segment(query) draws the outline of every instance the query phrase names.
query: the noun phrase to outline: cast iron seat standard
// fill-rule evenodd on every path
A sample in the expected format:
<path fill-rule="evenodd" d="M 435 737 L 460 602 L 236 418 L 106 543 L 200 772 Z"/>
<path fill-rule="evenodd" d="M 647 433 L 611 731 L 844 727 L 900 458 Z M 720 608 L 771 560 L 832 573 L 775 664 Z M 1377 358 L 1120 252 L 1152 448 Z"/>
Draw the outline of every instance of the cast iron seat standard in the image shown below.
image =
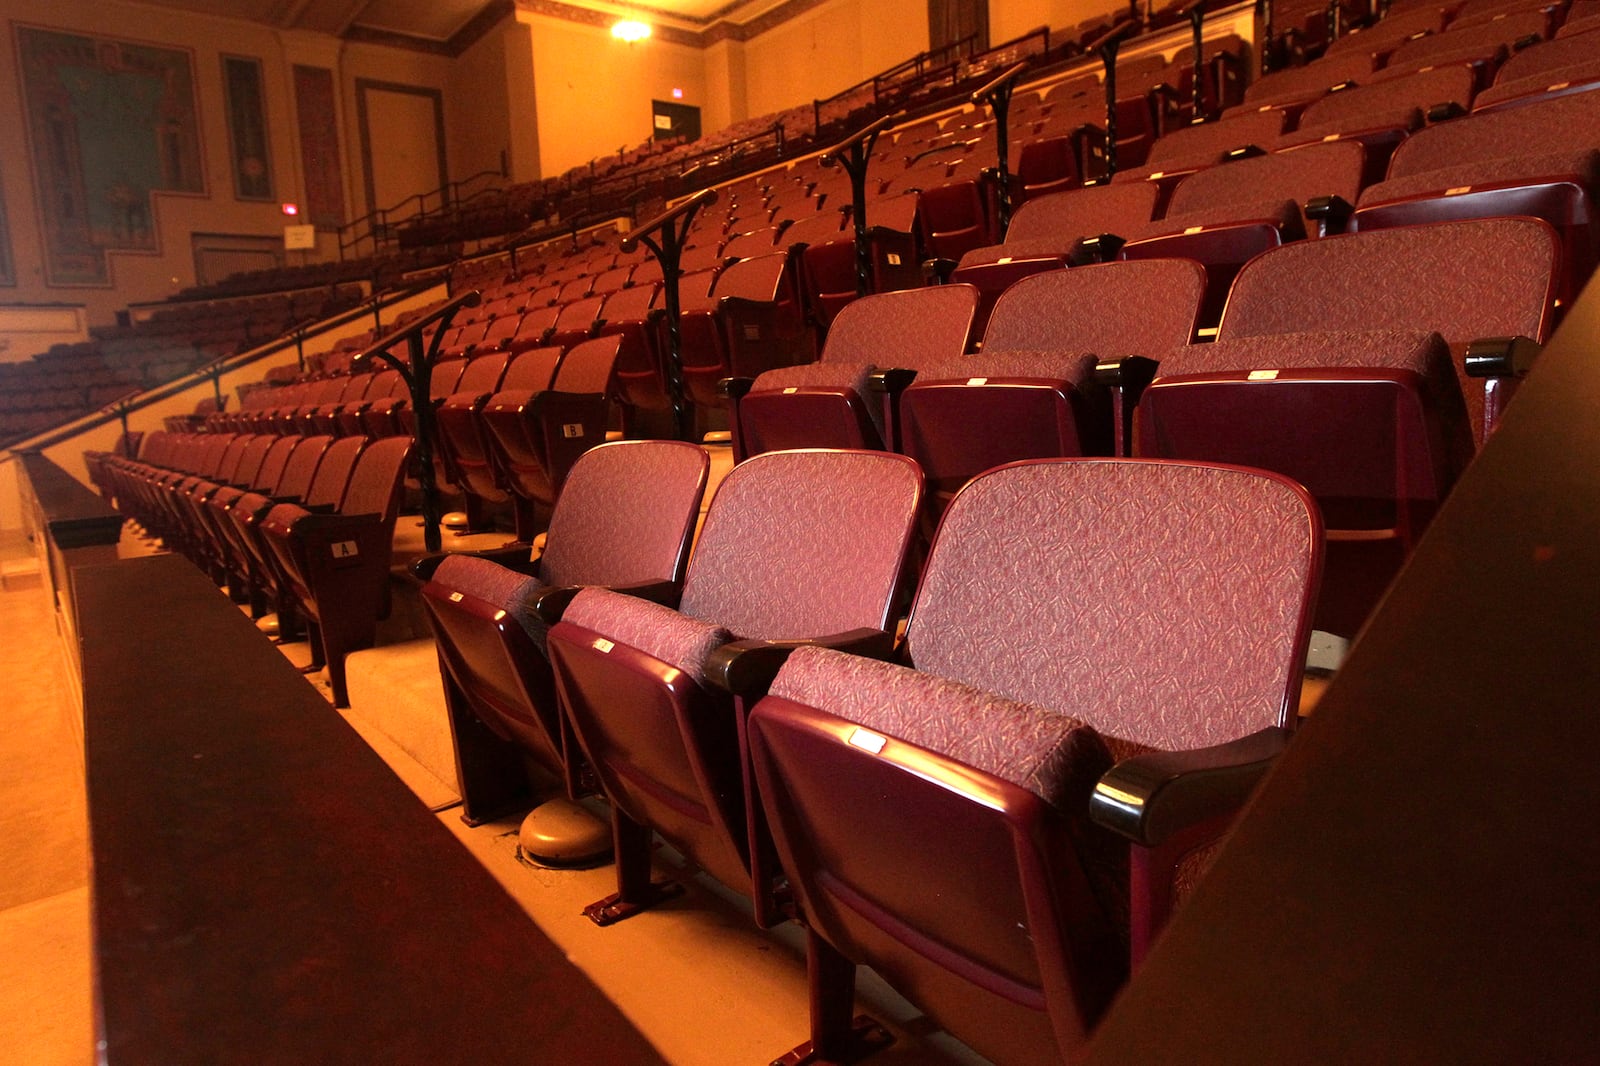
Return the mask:
<path fill-rule="evenodd" d="M 918 366 L 961 354 L 968 347 L 979 291 L 969 285 L 947 285 L 874 295 L 848 304 L 836 317 L 817 363 L 766 371 L 754 379 L 728 379 L 723 387 L 729 399 L 734 452 L 738 462 L 765 451 L 802 447 L 895 448 L 887 429 L 894 424 L 892 410 L 900 392 Z"/>
<path fill-rule="evenodd" d="M 605 440 L 612 407 L 616 366 L 627 339 L 620 335 L 609 335 L 578 344 L 562 356 L 547 349 L 526 354 L 540 357 L 537 365 L 529 368 L 530 381 L 544 368 L 549 367 L 545 385 L 509 388 L 490 396 L 479 415 L 483 444 L 495 481 L 512 497 L 518 541 L 530 542 L 559 496 L 568 473 L 580 455 Z"/>
<path fill-rule="evenodd" d="M 950 506 L 930 551 L 897 664 L 809 648 L 792 653 L 748 719 L 748 742 L 757 792 L 808 932 L 813 1041 L 779 1062 L 832 1061 L 847 1051 L 855 964 L 869 964 L 942 1027 L 999 1064 L 1072 1061 L 1133 964 L 1147 951 L 1185 883 L 1199 876 L 1236 811 L 1291 735 L 1320 564 L 1320 527 L 1312 500 L 1286 477 L 1242 468 L 1119 460 L 1061 459 L 1010 464 L 976 478 Z M 1112 809 L 1132 845 L 1089 823 L 1091 796 Z"/>
<path fill-rule="evenodd" d="M 563 779 L 574 796 L 583 789 L 581 761 L 559 711 L 544 638 L 581 586 L 596 586 L 674 603 L 682 584 L 689 548 L 708 474 L 709 460 L 703 448 L 683 442 L 623 441 L 597 446 L 577 459 L 551 520 L 543 552 L 530 562 L 526 547 L 485 557 L 461 554 L 425 558 L 413 569 L 427 581 L 421 593 L 438 646 L 466 824 L 478 825 L 528 801 L 531 792 L 523 756 L 546 773 Z"/>
<path fill-rule="evenodd" d="M 346 653 L 372 646 L 378 620 L 387 614 L 389 603 L 388 583 L 394 528 L 404 485 L 403 478 L 411 447 L 410 438 L 388 438 L 371 444 L 358 459 L 336 513 L 316 513 L 297 504 L 276 504 L 258 524 L 262 539 L 274 559 L 278 575 L 309 626 L 315 655 L 312 667 L 326 664 L 335 707 L 348 707 L 344 662 Z"/>
<path fill-rule="evenodd" d="M 1363 191 L 1351 228 L 1362 230 L 1449 220 L 1515 215 L 1543 218 L 1562 235 L 1564 264 L 1558 294 L 1565 306 L 1572 301 L 1595 266 L 1600 247 L 1600 223 L 1595 206 L 1600 173 L 1600 90 L 1557 97 L 1540 103 L 1477 114 L 1415 133 L 1394 153 L 1386 180 Z"/>
<path fill-rule="evenodd" d="M 963 484 L 984 470 L 1019 459 L 1113 454 L 1113 415 L 1106 392 L 1093 381 L 1096 362 L 1159 353 L 1192 340 L 1205 286 L 1205 270 L 1189 260 L 1151 260 L 1085 266 L 1029 276 L 1007 290 L 994 307 L 980 354 L 958 356 L 923 366 L 901 395 L 895 430 L 903 453 L 918 461 L 928 479 L 930 513 L 936 518 Z"/>
<path fill-rule="evenodd" d="M 1152 220 L 1160 193 L 1155 183 L 1128 183 L 1086 188 L 1037 197 L 1026 202 L 1015 215 L 1002 243 L 967 251 L 958 262 L 933 260 L 931 270 L 953 282 L 976 285 L 981 295 L 976 324 L 980 332 L 986 325 L 995 302 L 1008 287 L 1029 275 L 1115 255 L 1122 244 L 1091 249 L 1083 247 L 1084 240 L 1107 234 L 1126 234 L 1140 231 Z"/>
<path fill-rule="evenodd" d="M 749 680 L 797 644 L 830 644 L 885 655 L 892 644 L 921 497 L 922 477 L 912 460 L 883 453 L 807 450 L 763 454 L 738 465 L 725 477 L 706 514 L 677 609 L 600 589 L 580 591 L 547 639 L 563 708 L 581 748 L 611 803 L 619 892 L 585 909 L 601 925 L 617 920 L 660 899 L 664 888 L 650 885 L 651 831 L 657 831 L 689 859 L 728 886 L 755 894 L 758 921 L 771 924 L 770 870 L 758 825 L 747 824 L 748 804 L 740 752 L 744 702 L 761 688 Z"/>
<path fill-rule="evenodd" d="M 1216 344 L 1170 354 L 1137 404 L 1137 451 L 1145 456 L 1244 463 L 1282 472 L 1304 483 L 1318 499 L 1329 525 L 1328 572 L 1317 620 L 1319 630 L 1353 637 L 1399 568 L 1480 441 L 1492 428 L 1514 378 L 1490 378 L 1486 386 L 1467 375 L 1480 369 L 1466 347 L 1481 338 L 1523 337 L 1542 343 L 1549 328 L 1559 253 L 1555 233 L 1538 220 L 1512 218 L 1376 231 L 1287 246 L 1253 260 L 1235 281 Z M 1435 264 L 1471 264 L 1470 271 Z"/>

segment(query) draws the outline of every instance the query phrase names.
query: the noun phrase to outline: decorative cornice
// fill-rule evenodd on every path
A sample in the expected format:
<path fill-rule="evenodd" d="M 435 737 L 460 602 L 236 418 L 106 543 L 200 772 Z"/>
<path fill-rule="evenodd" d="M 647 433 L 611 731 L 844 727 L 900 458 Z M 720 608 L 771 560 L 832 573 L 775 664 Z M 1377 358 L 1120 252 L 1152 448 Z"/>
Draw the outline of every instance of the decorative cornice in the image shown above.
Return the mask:
<path fill-rule="evenodd" d="M 365 43 L 455 58 L 482 39 L 499 23 L 514 13 L 517 0 L 491 0 L 446 41 L 355 24 L 349 27 L 341 36 L 344 41 Z"/>

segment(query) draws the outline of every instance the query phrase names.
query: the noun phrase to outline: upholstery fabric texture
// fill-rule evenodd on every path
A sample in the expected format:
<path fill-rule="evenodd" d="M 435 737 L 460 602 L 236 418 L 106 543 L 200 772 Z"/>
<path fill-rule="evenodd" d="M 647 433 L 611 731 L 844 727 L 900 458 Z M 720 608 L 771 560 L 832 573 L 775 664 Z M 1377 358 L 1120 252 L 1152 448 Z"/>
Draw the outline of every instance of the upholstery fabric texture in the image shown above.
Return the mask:
<path fill-rule="evenodd" d="M 1592 130 L 1600 127 L 1600 93 L 1576 93 L 1513 109 L 1476 114 L 1419 131 L 1397 149 L 1390 163 L 1389 180 L 1429 171 L 1518 155 L 1531 145 L 1539 146 L 1536 157 L 1594 149 Z M 1525 173 L 1538 174 L 1537 169 Z"/>
<path fill-rule="evenodd" d="M 930 359 L 959 354 L 965 349 L 978 298 L 977 289 L 963 285 L 945 285 L 872 295 L 853 301 L 839 312 L 830 328 L 821 358 L 821 362 L 852 364 L 869 361 L 884 367 L 915 367 Z"/>
<path fill-rule="evenodd" d="M 913 461 L 886 453 L 807 450 L 765 453 L 738 465 L 723 481 L 704 521 L 681 599 L 681 610 L 689 616 L 720 623 L 741 638 L 790 639 L 817 637 L 863 627 L 881 628 L 887 623 L 891 596 L 899 581 L 902 560 L 920 498 L 921 475 Z"/>
<path fill-rule="evenodd" d="M 1551 275 L 1558 263 L 1559 247 L 1554 231 L 1541 222 L 1517 217 L 1369 231 L 1289 244 L 1258 257 L 1242 269 L 1230 291 L 1218 335 L 1225 338 L 1309 330 L 1434 330 L 1453 343 L 1491 336 L 1526 336 L 1543 339 Z"/>
<path fill-rule="evenodd" d="M 1509 80 L 1502 75 L 1493 86 L 1478 96 L 1476 106 L 1486 107 L 1542 93 L 1557 85 L 1578 85 L 1600 80 L 1600 56 L 1591 59 Z M 1591 42 L 1588 47 L 1600 50 L 1600 42 Z"/>
<path fill-rule="evenodd" d="M 652 602 L 599 588 L 586 588 L 576 596 L 563 615 L 563 620 L 598 633 L 609 639 L 632 647 L 680 670 L 702 686 L 705 682 L 704 662 L 711 651 L 733 639 L 729 631 L 720 625 L 704 622 Z"/>
<path fill-rule="evenodd" d="M 865 397 L 868 388 L 867 381 L 870 374 L 880 367 L 875 363 L 817 362 L 777 368 L 762 372 L 755 379 L 751 391 L 775 391 L 790 387 L 801 388 L 813 387 L 848 388 Z M 891 361 L 883 366 L 902 365 Z"/>
<path fill-rule="evenodd" d="M 574 465 L 552 517 L 540 566 L 540 578 L 549 585 L 626 585 L 675 579 L 686 524 L 692 522 L 698 510 L 699 486 L 708 464 L 703 449 L 684 442 L 642 441 L 605 444 L 588 450 Z"/>
<path fill-rule="evenodd" d="M 608 336 L 586 341 L 574 346 L 562 361 L 556 372 L 552 388 L 560 392 L 596 394 L 607 392 L 611 382 L 612 371 L 621 342 L 619 336 Z"/>
<path fill-rule="evenodd" d="M 1182 224 L 1197 224 L 1207 215 L 1219 223 L 1236 217 L 1256 217 L 1248 213 L 1239 214 L 1238 208 L 1255 209 L 1272 201 L 1289 200 L 1296 206 L 1316 196 L 1337 195 L 1353 205 L 1360 194 L 1365 151 L 1360 143 L 1352 140 L 1309 146 L 1298 150 L 1245 159 L 1197 172 L 1180 182 L 1172 195 L 1164 222 L 1151 224 L 1162 232 L 1181 232 Z"/>
<path fill-rule="evenodd" d="M 1296 642 L 1310 584 L 1320 565 L 1320 534 L 1302 490 L 1281 479 L 1249 471 L 1191 464 L 1104 460 L 1063 460 L 1016 464 L 979 476 L 954 499 L 936 537 L 908 626 L 906 648 L 915 667 L 1016 700 L 1074 714 L 1106 736 L 1168 750 L 1214 745 L 1281 722 L 1301 669 Z"/>
<path fill-rule="evenodd" d="M 393 437 L 376 441 L 367 448 L 358 459 L 339 509 L 343 515 L 380 515 L 386 522 L 397 515 L 406 460 L 410 453 L 411 441 L 410 437 Z"/>
<path fill-rule="evenodd" d="M 986 359 L 998 353 L 1052 349 L 1066 352 L 1089 351 L 1103 358 L 1150 354 L 1190 340 L 1205 287 L 1205 270 L 1190 260 L 1152 259 L 1092 265 L 1027 277 L 1010 287 L 997 301 L 985 334 L 983 350 Z"/>
<path fill-rule="evenodd" d="M 769 691 L 774 695 L 825 711 L 866 728 L 927 749 L 1026 789 L 1070 815 L 1079 816 L 1096 781 L 1111 765 L 1111 757 L 1093 728 L 1074 718 L 1052 710 L 995 696 L 970 686 L 901 666 L 822 648 L 803 647 L 791 654 Z"/>
<path fill-rule="evenodd" d="M 1600 173 L 1600 150 L 1590 149 L 1492 157 L 1443 167 L 1434 170 L 1409 173 L 1377 183 L 1367 189 L 1361 198 L 1360 207 L 1391 202 L 1416 196 L 1441 195 L 1448 189 L 1466 186 L 1480 187 L 1523 182 L 1538 179 L 1576 179 L 1579 183 L 1593 188 Z"/>
<path fill-rule="evenodd" d="M 1323 95 L 1330 86 L 1353 80 L 1361 83 L 1375 69 L 1372 54 L 1364 49 L 1356 49 L 1327 57 L 1326 61 L 1287 69 L 1259 78 L 1245 89 L 1243 100 L 1246 105 L 1259 106 L 1277 102 L 1285 102 Z"/>
<path fill-rule="evenodd" d="M 536 578 L 525 575 L 487 560 L 453 553 L 440 564 L 433 577 L 433 581 L 453 591 L 464 593 L 504 610 L 527 634 L 542 653 L 545 649 L 548 626 L 529 606 L 547 586 Z"/>
<path fill-rule="evenodd" d="M 967 380 L 976 377 L 999 378 L 1034 378 L 1061 382 L 1077 387 L 1088 381 L 1098 360 L 1094 353 L 1047 350 L 1009 350 L 943 360 L 919 370 L 915 382 L 925 384 L 930 382 Z"/>

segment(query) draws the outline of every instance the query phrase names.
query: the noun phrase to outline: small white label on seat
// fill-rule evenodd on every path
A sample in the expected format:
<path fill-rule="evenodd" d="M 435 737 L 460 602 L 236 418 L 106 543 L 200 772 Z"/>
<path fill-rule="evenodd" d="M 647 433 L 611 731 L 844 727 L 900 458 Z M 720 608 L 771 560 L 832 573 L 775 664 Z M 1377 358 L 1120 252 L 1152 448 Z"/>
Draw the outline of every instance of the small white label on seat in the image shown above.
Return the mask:
<path fill-rule="evenodd" d="M 1155 171 L 1148 175 L 1148 180 L 1159 180 L 1165 177 L 1165 171 Z"/>
<path fill-rule="evenodd" d="M 1279 371 L 1275 369 L 1270 369 L 1266 370 L 1255 370 L 1248 373 L 1248 380 L 1273 380 L 1277 378 Z"/>
<path fill-rule="evenodd" d="M 1334 133 L 1323 136 L 1322 141 L 1324 143 L 1328 143 L 1337 141 L 1340 139 L 1341 135 L 1337 133 Z"/>
<path fill-rule="evenodd" d="M 569 439 L 582 437 L 584 433 L 584 428 L 582 423 L 571 423 L 569 424 L 563 424 L 562 429 L 563 436 Z"/>
<path fill-rule="evenodd" d="M 1549 92 L 1564 90 L 1570 87 L 1570 81 L 1564 81 L 1547 87 L 1546 91 Z"/>
<path fill-rule="evenodd" d="M 353 541 L 333 542 L 330 547 L 333 558 L 349 558 L 356 557 L 359 553 L 357 542 Z"/>
<path fill-rule="evenodd" d="M 997 265 L 1005 265 L 1013 262 L 1013 257 L 1001 257 L 996 260 Z"/>
<path fill-rule="evenodd" d="M 1184 235 L 1190 235 L 1204 231 L 1204 226 L 1200 225 L 1194 226 L 1188 227 L 1183 231 Z"/>
<path fill-rule="evenodd" d="M 1471 192 L 1472 186 L 1468 185 L 1466 186 L 1455 187 L 1446 189 L 1445 196 L 1455 196 L 1465 194 Z"/>
<path fill-rule="evenodd" d="M 881 753 L 886 743 L 886 737 L 857 727 L 852 732 L 848 739 L 848 743 L 876 755 Z"/>
<path fill-rule="evenodd" d="M 970 386 L 980 386 L 986 384 L 988 380 L 986 377 L 974 377 L 967 380 L 966 384 Z"/>
<path fill-rule="evenodd" d="M 792 394 L 798 391 L 798 387 L 786 387 L 782 390 L 782 394 Z"/>
<path fill-rule="evenodd" d="M 464 594 L 460 592 L 453 592 L 448 595 L 451 602 L 461 602 L 464 597 Z"/>
<path fill-rule="evenodd" d="M 615 647 L 614 642 L 603 638 L 598 638 L 593 642 L 593 647 L 598 651 L 604 654 L 608 654 Z"/>
<path fill-rule="evenodd" d="M 902 257 L 897 253 L 892 253 L 887 253 L 886 259 L 890 266 L 899 266 L 902 262 Z"/>

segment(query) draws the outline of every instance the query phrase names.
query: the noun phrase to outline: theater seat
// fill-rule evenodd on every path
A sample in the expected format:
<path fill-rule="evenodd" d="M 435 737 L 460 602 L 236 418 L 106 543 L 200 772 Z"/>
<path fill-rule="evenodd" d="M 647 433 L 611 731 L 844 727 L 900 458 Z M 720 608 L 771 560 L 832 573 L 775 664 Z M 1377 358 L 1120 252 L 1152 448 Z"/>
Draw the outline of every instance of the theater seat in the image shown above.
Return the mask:
<path fill-rule="evenodd" d="M 1013 464 L 978 477 L 953 502 L 930 552 L 898 665 L 810 648 L 794 651 L 748 719 L 749 748 L 757 791 L 808 931 L 813 1041 L 781 1061 L 833 1061 L 847 1049 L 855 964 L 868 964 L 951 1034 L 1000 1065 L 1072 1061 L 1116 990 L 1165 920 L 1174 881 L 1202 862 L 1291 730 L 1320 562 L 1320 531 L 1315 508 L 1301 489 L 1282 477 L 1238 468 L 1103 460 L 1054 460 Z M 1200 794 L 1185 787 L 1205 778 L 1218 789 L 1131 849 L 1087 820 L 1096 781 L 1118 763 L 1137 780 L 1136 767 L 1165 768 L 1146 819 L 1177 812 L 1153 801 Z"/>
<path fill-rule="evenodd" d="M 490 558 L 458 554 L 421 561 L 419 575 L 429 578 L 421 593 L 438 646 L 466 823 L 476 826 L 527 799 L 529 782 L 516 752 L 524 752 L 548 773 L 563 777 L 575 793 L 582 763 L 561 719 L 545 648 L 545 635 L 580 586 L 605 586 L 672 601 L 681 585 L 691 537 L 707 478 L 709 460 L 703 448 L 682 442 L 630 441 L 595 446 L 575 463 L 552 519 L 542 553 L 530 564 L 526 547 Z"/>
<path fill-rule="evenodd" d="M 887 427 L 894 423 L 890 410 L 903 383 L 886 376 L 880 392 L 869 383 L 875 373 L 912 369 L 933 361 L 958 355 L 967 348 L 979 291 L 969 285 L 948 285 L 875 295 L 847 304 L 833 320 L 819 362 L 767 371 L 754 379 L 731 379 L 727 385 L 736 459 L 742 460 L 765 451 L 804 447 L 893 448 Z"/>
<path fill-rule="evenodd" d="M 935 518 L 970 478 L 1001 463 L 1028 458 L 1112 454 L 1112 413 L 1107 395 L 1092 379 L 1097 360 L 1158 355 L 1193 338 L 1206 275 L 1197 263 L 1176 259 L 1109 263 L 1033 275 L 1008 288 L 995 307 L 980 354 L 955 356 L 923 366 L 900 397 L 897 427 L 902 452 L 918 461 L 928 479 L 930 513 Z"/>
<path fill-rule="evenodd" d="M 723 884 L 762 897 L 770 887 L 760 875 L 752 882 L 751 836 L 740 752 L 742 703 L 706 681 L 728 650 L 760 655 L 772 645 L 821 642 L 886 651 L 890 643 L 921 495 L 921 474 L 905 457 L 877 453 L 810 450 L 766 453 L 738 465 L 725 477 L 706 515 L 677 609 L 604 590 L 580 591 L 547 638 L 561 699 L 579 743 L 612 803 L 619 892 L 585 909 L 601 925 L 626 917 L 661 897 L 649 882 L 652 828 Z"/>
<path fill-rule="evenodd" d="M 411 448 L 410 438 L 387 438 L 369 445 L 356 463 L 337 512 L 323 514 L 295 504 L 275 505 L 259 524 L 263 542 L 271 552 L 280 576 L 310 626 L 316 666 L 326 664 L 335 707 L 348 707 L 344 662 L 346 653 L 372 646 L 377 621 L 388 613 L 388 585 L 394 526 L 400 505 L 405 467 Z"/>

